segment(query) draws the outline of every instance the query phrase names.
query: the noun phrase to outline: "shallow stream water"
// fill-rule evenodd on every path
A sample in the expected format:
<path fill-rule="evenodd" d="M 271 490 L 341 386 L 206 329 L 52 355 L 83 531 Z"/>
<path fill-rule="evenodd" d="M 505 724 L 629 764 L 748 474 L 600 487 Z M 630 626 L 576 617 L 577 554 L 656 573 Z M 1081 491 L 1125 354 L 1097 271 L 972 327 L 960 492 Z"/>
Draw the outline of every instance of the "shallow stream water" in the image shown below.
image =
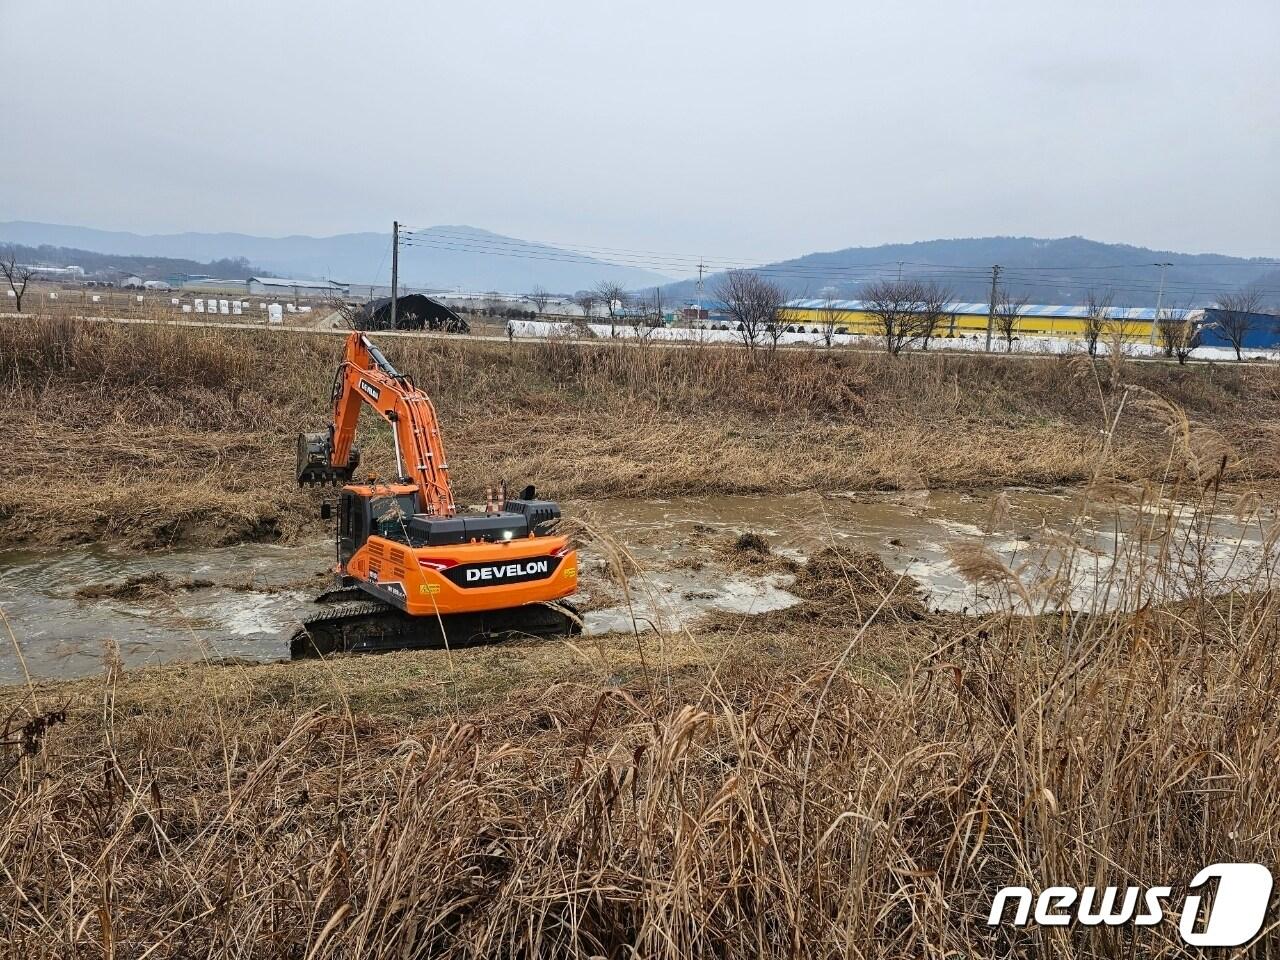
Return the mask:
<path fill-rule="evenodd" d="M 774 554 L 799 561 L 828 546 L 875 552 L 893 571 L 907 574 L 921 585 L 934 609 L 981 609 L 1005 601 L 997 588 L 976 589 L 958 574 L 948 552 L 958 542 L 982 543 L 1025 578 L 1062 563 L 1062 541 L 1069 535 L 1076 545 L 1063 602 L 1075 608 L 1106 606 L 1116 580 L 1144 574 L 1146 560 L 1163 550 L 1178 568 L 1194 567 L 1218 582 L 1247 579 L 1262 559 L 1264 538 L 1276 519 L 1271 508 L 1242 523 L 1225 504 L 1208 515 L 1177 506 L 1154 512 L 1118 503 L 1083 505 L 1078 491 L 1010 489 L 993 510 L 993 492 L 923 491 L 916 493 L 706 497 L 566 503 L 566 514 L 580 518 L 636 561 L 625 592 L 606 569 L 607 550 L 599 541 L 581 550 L 579 601 L 589 632 L 678 627 L 713 609 L 750 615 L 798 602 L 788 590 L 795 576 L 773 563 L 765 573 L 733 560 L 733 541 L 744 532 L 760 533 Z M 310 595 L 327 585 L 333 545 L 313 542 L 291 546 L 248 544 L 223 548 L 129 554 L 99 547 L 0 552 L 0 610 L 9 634 L 0 637 L 0 683 L 23 680 L 16 644 L 32 677 L 75 677 L 99 672 L 110 644 L 128 666 L 205 658 L 280 659 L 288 655 L 283 637 L 311 608 Z M 188 589 L 165 590 L 134 598 L 82 596 L 82 590 L 152 573 L 191 583 Z M 1168 524 L 1171 535 L 1145 538 L 1135 551 L 1133 531 Z M 1176 596 L 1177 583 L 1169 580 L 1161 590 Z"/>

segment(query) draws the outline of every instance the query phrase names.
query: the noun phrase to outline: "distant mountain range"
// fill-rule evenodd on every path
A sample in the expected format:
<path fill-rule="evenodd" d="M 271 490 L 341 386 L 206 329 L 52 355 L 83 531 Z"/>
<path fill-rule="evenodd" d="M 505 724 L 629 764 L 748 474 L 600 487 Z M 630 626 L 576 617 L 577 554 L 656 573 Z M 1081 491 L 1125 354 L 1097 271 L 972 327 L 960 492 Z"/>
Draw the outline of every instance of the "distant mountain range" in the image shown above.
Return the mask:
<path fill-rule="evenodd" d="M 784 286 L 792 296 L 854 298 L 868 280 L 910 277 L 938 282 L 948 288 L 956 301 L 985 301 L 990 294 L 992 264 L 1002 266 L 1001 286 L 1040 304 L 1072 304 L 1082 302 L 1089 292 L 1112 296 L 1115 306 L 1154 306 L 1160 287 L 1161 263 L 1171 264 L 1165 271 L 1164 304 L 1209 303 L 1219 295 L 1253 284 L 1261 287 L 1268 302 L 1280 305 L 1280 260 L 1261 258 L 1249 259 L 1216 254 L 1190 254 L 1098 242 L 1078 237 L 1043 239 L 1018 236 L 938 240 L 845 249 L 812 254 L 753 268 Z M 696 295 L 696 283 L 683 281 L 663 287 L 664 297 L 677 303 Z M 705 295 L 712 296 L 721 275 L 712 275 L 704 280 Z"/>
<path fill-rule="evenodd" d="M 21 264 L 52 266 L 74 265 L 83 269 L 86 278 L 116 280 L 126 275 L 133 275 L 143 280 L 162 280 L 179 275 L 202 276 L 232 280 L 244 280 L 255 275 L 262 275 L 266 272 L 241 258 L 228 258 L 207 262 L 147 255 L 106 254 L 94 251 L 48 245 L 30 246 L 0 240 L 0 255 L 7 259 L 11 255 Z"/>
<path fill-rule="evenodd" d="M 1202 304 L 1251 284 L 1262 289 L 1267 304 L 1280 307 L 1280 271 L 1277 260 L 1174 252 L 1070 238 L 987 237 L 848 248 L 752 267 L 783 285 L 792 296 L 855 298 L 866 281 L 901 276 L 935 281 L 946 286 L 956 300 L 981 301 L 989 297 L 992 264 L 1002 266 L 1001 286 L 1036 303 L 1080 303 L 1091 291 L 1112 297 L 1115 306 L 1150 306 L 1156 302 L 1165 263 L 1164 304 Z M 0 243 L 66 248 L 125 258 L 175 258 L 233 270 L 259 270 L 286 277 L 334 279 L 358 285 L 387 284 L 390 273 L 390 235 L 370 232 L 319 238 L 304 236 L 267 238 L 235 233 L 193 233 L 146 235 L 69 226 L 16 221 L 0 224 Z M 620 265 L 555 246 L 516 239 L 468 226 L 438 226 L 406 235 L 399 262 L 402 286 L 429 289 L 524 293 L 539 285 L 553 293 L 571 293 L 608 280 L 638 291 L 660 286 L 668 304 L 693 300 L 698 289 L 692 280 L 677 281 L 639 265 Z M 712 300 L 721 275 L 711 274 L 704 282 L 703 300 Z"/>
<path fill-rule="evenodd" d="M 243 259 L 278 276 L 331 279 L 360 285 L 388 283 L 390 275 L 391 233 L 352 233 L 320 238 L 305 236 L 267 238 L 235 233 L 192 233 L 144 235 L 74 226 L 15 221 L 0 223 L 0 243 L 71 248 L 132 257 L 149 256 L 204 261 Z M 537 284 L 552 292 L 569 293 L 608 280 L 634 289 L 669 282 L 671 278 L 658 272 L 607 262 L 544 244 L 525 241 L 466 226 L 436 226 L 407 237 L 399 258 L 402 285 L 432 289 L 525 293 Z"/>

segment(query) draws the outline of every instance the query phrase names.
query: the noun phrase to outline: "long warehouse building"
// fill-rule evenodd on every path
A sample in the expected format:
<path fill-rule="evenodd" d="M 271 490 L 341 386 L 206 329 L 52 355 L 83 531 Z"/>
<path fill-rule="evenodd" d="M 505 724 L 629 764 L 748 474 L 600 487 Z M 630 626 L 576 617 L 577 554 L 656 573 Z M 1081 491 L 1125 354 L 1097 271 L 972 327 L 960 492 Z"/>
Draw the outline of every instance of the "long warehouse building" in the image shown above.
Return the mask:
<path fill-rule="evenodd" d="M 789 322 L 806 328 L 822 326 L 829 310 L 839 315 L 836 324 L 852 334 L 875 335 L 878 329 L 876 320 L 862 300 L 797 299 L 788 302 Z M 1085 334 L 1088 315 L 1086 306 L 1066 305 L 1029 305 L 1018 313 L 1015 336 L 1082 338 Z M 989 318 L 989 304 L 985 302 L 951 302 L 944 306 L 944 319 L 934 334 L 940 337 L 985 337 Z M 1130 308 L 1114 307 L 1107 310 L 1108 325 L 1123 325 L 1123 335 L 1130 340 L 1150 339 L 1157 312 L 1154 308 Z M 1243 346 L 1258 349 L 1280 347 L 1280 315 L 1250 314 L 1249 331 Z M 1201 329 L 1204 344 L 1226 344 L 1215 325 L 1219 311 L 1211 307 L 1190 310 L 1182 316 Z M 1162 311 L 1162 316 L 1169 320 L 1171 311 Z"/>

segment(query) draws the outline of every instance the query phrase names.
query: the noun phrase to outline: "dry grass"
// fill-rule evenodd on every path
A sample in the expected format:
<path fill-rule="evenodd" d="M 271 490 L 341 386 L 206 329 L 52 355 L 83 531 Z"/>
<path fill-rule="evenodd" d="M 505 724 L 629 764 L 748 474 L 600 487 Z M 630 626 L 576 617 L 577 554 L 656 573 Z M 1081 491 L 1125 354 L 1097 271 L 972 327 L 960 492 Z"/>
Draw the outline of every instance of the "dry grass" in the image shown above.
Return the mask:
<path fill-rule="evenodd" d="M 9 689 L 0 801 L 0 936 L 16 956 L 430 956 L 1155 957 L 1187 955 L 1175 926 L 988 928 L 983 921 L 998 886 L 1181 884 L 1213 861 L 1280 861 L 1280 625 L 1274 553 L 1223 581 L 1205 563 L 1208 518 L 1225 509 L 1216 476 L 1207 487 L 1194 448 L 1168 444 L 1158 490 L 1115 480 L 1117 419 L 1094 463 L 1082 514 L 1100 499 L 1125 500 L 1144 518 L 1127 550 L 1152 561 L 1101 591 L 1111 603 L 1071 615 L 1053 608 L 1054 586 L 1034 571 L 993 560 L 981 543 L 956 559 L 978 582 L 1005 585 L 1011 602 L 978 620 L 929 612 L 908 582 L 869 556 L 825 550 L 798 571 L 799 606 L 752 619 L 719 616 L 686 633 L 515 644 L 449 654 L 406 654 L 263 666 L 201 665 L 125 673 L 112 664 L 101 679 Z M 1251 493 L 1230 505 L 1275 550 L 1280 528 L 1264 499 Z M 1252 957 L 1279 953 L 1274 926 L 1245 950 Z M 1060 570 L 1069 574 L 1078 548 L 1063 535 Z M 994 503 L 992 528 L 1009 524 Z"/>
<path fill-rule="evenodd" d="M 1128 411 L 1112 443 L 1104 438 L 1127 387 L 1154 392 L 1178 404 L 1197 429 L 1210 429 L 1240 456 L 1232 475 L 1255 483 L 1276 478 L 1280 462 L 1280 373 L 1269 367 L 1081 366 L 1067 359 L 1028 362 L 939 355 L 892 358 L 862 354 L 789 351 L 751 361 L 742 351 L 715 348 L 665 349 L 649 345 L 499 344 L 396 338 L 388 348 L 391 359 L 429 390 L 441 412 L 461 500 L 475 500 L 497 476 L 518 484 L 531 480 L 558 498 L 1066 483 L 1089 480 L 1102 453 L 1113 476 L 1129 480 L 1156 477 L 1166 466 L 1168 442 L 1160 412 Z M 0 525 L 10 542 L 112 541 L 144 546 L 178 542 L 216 543 L 293 537 L 316 522 L 315 495 L 296 490 L 291 472 L 295 433 L 324 423 L 340 339 L 294 332 L 123 326 L 62 320 L 2 320 L 0 324 L 0 383 L 8 415 L 0 426 L 7 457 L 0 467 Z M 389 462 L 387 443 L 374 436 L 369 462 L 385 470 Z"/>

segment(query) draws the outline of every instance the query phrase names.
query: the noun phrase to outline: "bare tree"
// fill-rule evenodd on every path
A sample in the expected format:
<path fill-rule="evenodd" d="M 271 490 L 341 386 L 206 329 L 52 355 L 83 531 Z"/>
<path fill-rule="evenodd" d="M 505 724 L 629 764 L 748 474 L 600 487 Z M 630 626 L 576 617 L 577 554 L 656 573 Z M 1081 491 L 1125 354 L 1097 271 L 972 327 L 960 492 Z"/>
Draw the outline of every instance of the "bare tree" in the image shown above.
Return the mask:
<path fill-rule="evenodd" d="M 765 333 L 768 339 L 770 352 L 775 352 L 781 337 L 786 331 L 786 325 L 790 320 L 791 312 L 783 305 L 775 312 L 774 319 L 765 324 Z"/>
<path fill-rule="evenodd" d="M 363 307 L 355 303 L 338 296 L 329 296 L 324 302 L 326 308 L 330 311 L 329 318 L 336 328 L 344 328 L 350 330 L 364 329 L 363 325 L 366 319 Z"/>
<path fill-rule="evenodd" d="M 723 304 L 732 324 L 749 350 L 753 352 L 770 325 L 776 326 L 780 324 L 785 313 L 785 294 L 780 286 L 750 271 L 737 270 L 726 273 L 718 282 L 714 291 L 717 297 Z"/>
<path fill-rule="evenodd" d="M 1242 291 L 1220 297 L 1214 305 L 1215 316 L 1214 323 L 1234 349 L 1237 361 L 1241 361 L 1244 343 L 1257 321 L 1263 299 L 1260 291 L 1256 288 L 1248 288 Z"/>
<path fill-rule="evenodd" d="M 538 313 L 542 314 L 545 310 L 550 299 L 550 295 L 546 289 L 537 284 L 527 295 L 527 299 L 533 303 Z"/>
<path fill-rule="evenodd" d="M 22 301 L 29 281 L 38 273 L 34 268 L 16 263 L 16 256 L 11 253 L 7 259 L 0 259 L 0 273 L 3 273 L 13 294 L 17 313 L 22 313 Z"/>
<path fill-rule="evenodd" d="M 829 349 L 833 344 L 833 339 L 837 328 L 845 313 L 838 305 L 838 301 L 833 297 L 828 296 L 817 312 L 820 328 L 825 344 Z"/>
<path fill-rule="evenodd" d="M 918 287 L 919 305 L 916 317 L 916 322 L 922 348 L 927 350 L 930 340 L 936 335 L 939 328 L 948 315 L 947 307 L 952 298 L 952 291 L 948 288 L 932 282 L 924 283 L 917 282 Z"/>
<path fill-rule="evenodd" d="M 946 315 L 946 305 L 950 298 L 950 291 L 935 284 L 906 279 L 874 281 L 863 287 L 860 295 L 865 312 L 870 316 L 890 355 L 898 355 L 908 346 L 917 343 L 927 344 Z"/>
<path fill-rule="evenodd" d="M 1113 295 L 1110 291 L 1100 294 L 1090 289 L 1086 295 L 1084 326 L 1084 331 L 1088 352 L 1092 356 L 1096 356 L 1098 343 L 1105 329 L 1110 312 Z"/>
<path fill-rule="evenodd" d="M 994 322 L 998 332 L 1006 344 L 1006 352 L 1011 353 L 1019 319 L 1029 300 L 1028 296 L 1015 297 L 1008 289 L 1001 289 L 994 306 Z"/>
<path fill-rule="evenodd" d="M 627 321 L 637 339 L 642 341 L 650 339 L 653 330 L 662 325 L 663 309 L 663 299 L 660 287 L 654 287 L 651 292 L 643 296 L 637 295 L 629 298 L 629 308 L 627 314 Z"/>
<path fill-rule="evenodd" d="M 629 294 L 622 284 L 612 281 L 605 280 L 598 283 L 594 289 L 595 294 L 605 307 L 610 321 L 612 336 L 614 324 L 619 315 L 625 315 Z"/>
<path fill-rule="evenodd" d="M 584 322 L 589 322 L 590 318 L 595 310 L 598 302 L 597 294 L 593 291 L 584 291 L 577 292 L 571 299 L 573 303 L 581 309 L 585 318 Z"/>
<path fill-rule="evenodd" d="M 1138 324 L 1132 319 L 1130 309 L 1123 307 L 1113 307 L 1104 327 L 1104 334 L 1110 350 L 1113 356 L 1120 356 L 1124 354 L 1128 345 L 1138 339 Z"/>
<path fill-rule="evenodd" d="M 1165 357 L 1176 357 L 1180 365 L 1185 365 L 1195 349 L 1201 345 L 1202 334 L 1199 325 L 1194 322 L 1190 308 L 1175 305 L 1161 312 L 1161 316 L 1157 320 L 1158 330 Z"/>

